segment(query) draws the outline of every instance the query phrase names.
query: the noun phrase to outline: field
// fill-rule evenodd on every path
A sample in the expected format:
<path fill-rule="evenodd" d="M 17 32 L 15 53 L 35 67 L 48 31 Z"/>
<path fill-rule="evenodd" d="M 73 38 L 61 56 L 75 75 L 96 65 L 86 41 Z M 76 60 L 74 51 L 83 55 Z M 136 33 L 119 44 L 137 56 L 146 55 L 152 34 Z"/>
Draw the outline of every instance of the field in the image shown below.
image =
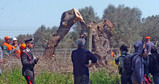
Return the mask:
<path fill-rule="evenodd" d="M 35 67 L 35 83 L 38 84 L 73 84 L 72 64 L 71 62 L 70 53 L 67 54 L 67 56 L 63 55 L 63 53 L 58 53 L 55 55 L 59 55 L 57 57 L 49 61 L 48 60 L 46 65 L 45 62 L 46 61 L 39 56 L 40 59 L 38 63 Z M 3 73 L 4 74 L 0 75 L 0 84 L 26 84 L 26 80 L 25 79 L 22 75 L 22 73 L 21 68 L 22 68 L 20 59 L 15 58 L 14 56 L 11 56 L 7 58 L 4 58 L 4 62 L 2 65 Z M 114 62 L 115 61 L 110 61 L 110 67 L 107 69 L 103 67 L 104 69 L 92 67 L 90 70 L 90 84 L 119 84 L 120 78 L 121 77 L 117 74 L 115 73 L 119 73 L 117 71 L 117 67 Z M 113 60 L 115 59 L 111 59 L 109 60 Z M 37 53 L 36 56 L 38 56 Z"/>
<path fill-rule="evenodd" d="M 40 74 L 36 75 L 35 80 L 36 84 L 73 84 L 73 77 L 72 73 L 57 73 L 42 71 Z M 120 78 L 118 74 L 108 73 L 107 71 L 103 70 L 98 70 L 100 71 L 92 72 L 90 74 L 90 84 L 119 84 Z M 16 68 L 11 69 L 13 70 L 6 71 L 1 75 L 0 76 L 0 84 L 26 84 L 25 78 L 23 77 L 21 73 L 22 73 L 20 69 Z"/>

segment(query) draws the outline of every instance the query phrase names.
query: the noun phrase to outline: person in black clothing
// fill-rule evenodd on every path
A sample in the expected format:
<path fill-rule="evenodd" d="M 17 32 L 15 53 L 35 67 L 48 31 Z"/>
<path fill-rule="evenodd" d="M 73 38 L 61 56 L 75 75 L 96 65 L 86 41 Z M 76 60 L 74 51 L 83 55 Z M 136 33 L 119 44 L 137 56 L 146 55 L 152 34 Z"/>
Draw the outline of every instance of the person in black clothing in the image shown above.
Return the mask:
<path fill-rule="evenodd" d="M 153 77 L 154 83 L 155 84 L 159 84 L 159 55 L 157 51 L 157 47 L 156 46 L 152 46 L 151 49 L 151 54 L 149 60 L 149 70 Z"/>
<path fill-rule="evenodd" d="M 77 49 L 72 52 L 72 57 L 71 55 L 73 66 L 74 82 L 74 84 L 89 84 L 89 68 L 93 66 L 97 61 L 96 55 L 95 57 L 90 51 L 89 51 L 85 49 L 84 48 L 85 40 L 83 39 L 79 39 L 77 40 L 78 48 L 79 49 Z M 91 60 L 91 62 L 89 65 L 89 60 Z"/>
<path fill-rule="evenodd" d="M 128 66 L 128 65 L 124 63 L 125 59 L 128 59 L 128 57 L 131 58 L 131 56 L 132 55 L 128 54 L 128 49 L 126 45 L 121 45 L 120 49 L 121 55 L 120 57 L 119 55 L 119 57 L 115 59 L 115 63 L 118 65 L 119 73 L 121 76 L 121 84 L 132 84 L 131 78 L 131 74 L 126 73 L 125 67 Z M 128 69 L 129 69 L 129 68 L 128 67 Z"/>
<path fill-rule="evenodd" d="M 38 60 L 38 58 L 34 57 L 31 51 L 31 49 L 32 49 L 34 44 L 33 43 L 33 39 L 27 39 L 29 40 L 25 40 L 26 48 L 25 49 L 21 51 L 21 57 L 22 67 L 23 65 L 22 70 L 22 74 L 25 78 L 28 84 L 35 84 L 34 79 L 34 65 L 37 64 Z"/>

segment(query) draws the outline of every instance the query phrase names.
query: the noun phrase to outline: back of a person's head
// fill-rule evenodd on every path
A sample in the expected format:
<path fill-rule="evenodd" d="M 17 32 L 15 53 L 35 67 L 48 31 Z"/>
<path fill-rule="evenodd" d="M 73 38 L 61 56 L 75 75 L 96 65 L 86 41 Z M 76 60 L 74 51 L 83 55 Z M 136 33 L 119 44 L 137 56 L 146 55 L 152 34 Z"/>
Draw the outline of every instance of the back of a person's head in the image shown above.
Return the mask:
<path fill-rule="evenodd" d="M 156 46 L 152 46 L 151 49 L 151 53 L 157 53 L 157 47 Z"/>
<path fill-rule="evenodd" d="M 85 44 L 85 39 L 79 38 L 76 42 L 76 43 L 78 46 L 79 47 L 83 47 Z"/>
<path fill-rule="evenodd" d="M 143 41 L 139 41 L 135 42 L 134 46 L 135 52 L 138 52 L 142 54 L 143 48 Z"/>
<path fill-rule="evenodd" d="M 121 45 L 120 50 L 127 51 L 128 51 L 128 49 L 126 45 Z"/>

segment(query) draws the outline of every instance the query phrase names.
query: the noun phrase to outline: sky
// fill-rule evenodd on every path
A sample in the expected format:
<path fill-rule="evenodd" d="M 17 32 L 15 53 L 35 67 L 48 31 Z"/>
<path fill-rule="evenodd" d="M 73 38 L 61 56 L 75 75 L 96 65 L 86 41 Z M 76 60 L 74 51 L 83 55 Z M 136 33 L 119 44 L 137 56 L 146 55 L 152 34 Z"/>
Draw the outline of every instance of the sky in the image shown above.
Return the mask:
<path fill-rule="evenodd" d="M 93 7 L 96 14 L 101 18 L 102 18 L 103 13 L 104 9 L 108 7 L 109 4 L 115 5 L 116 7 L 119 5 L 124 5 L 132 8 L 134 7 L 139 8 L 142 12 L 142 17 L 146 17 L 154 15 L 159 15 L 159 4 L 158 6 L 159 0 L 0 0 L 0 39 L 3 39 L 5 35 L 6 36 L 14 37 L 19 35 L 20 34 L 33 34 L 41 25 L 45 25 L 47 27 L 59 26 L 62 13 L 73 8 L 79 9 L 91 6 Z"/>

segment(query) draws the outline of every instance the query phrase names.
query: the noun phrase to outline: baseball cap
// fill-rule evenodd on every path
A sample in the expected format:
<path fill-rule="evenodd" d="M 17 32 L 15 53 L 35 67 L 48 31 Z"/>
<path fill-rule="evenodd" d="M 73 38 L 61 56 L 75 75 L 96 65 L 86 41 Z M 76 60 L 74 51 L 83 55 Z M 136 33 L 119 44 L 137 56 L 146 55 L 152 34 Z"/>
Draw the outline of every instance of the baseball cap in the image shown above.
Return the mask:
<path fill-rule="evenodd" d="M 11 39 L 9 36 L 5 36 L 4 39 L 6 40 Z"/>

